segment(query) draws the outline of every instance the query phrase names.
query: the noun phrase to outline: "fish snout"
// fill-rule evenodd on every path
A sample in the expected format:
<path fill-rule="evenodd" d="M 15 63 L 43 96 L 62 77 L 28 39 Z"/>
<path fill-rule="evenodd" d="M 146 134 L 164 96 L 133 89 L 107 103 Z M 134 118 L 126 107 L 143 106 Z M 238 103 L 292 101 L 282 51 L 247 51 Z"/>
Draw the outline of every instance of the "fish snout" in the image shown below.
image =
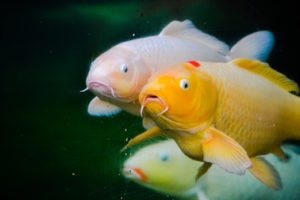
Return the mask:
<path fill-rule="evenodd" d="M 123 169 L 123 173 L 126 178 L 132 178 L 130 179 L 140 180 L 144 182 L 148 181 L 147 180 L 147 177 L 143 171 L 139 168 L 125 167 Z"/>
<path fill-rule="evenodd" d="M 141 104 L 141 108 L 140 113 L 142 117 L 144 107 L 145 107 L 150 103 L 154 103 L 154 102 L 160 105 L 163 109 L 161 112 L 156 115 L 158 116 L 166 112 L 169 108 L 165 102 L 161 97 L 154 94 L 150 94 L 152 93 L 148 94 L 145 94 L 144 98 L 143 99 Z"/>
<path fill-rule="evenodd" d="M 102 81 L 91 81 L 87 83 L 87 88 L 91 91 L 97 95 L 102 95 L 116 97 L 114 89 L 107 83 Z"/>

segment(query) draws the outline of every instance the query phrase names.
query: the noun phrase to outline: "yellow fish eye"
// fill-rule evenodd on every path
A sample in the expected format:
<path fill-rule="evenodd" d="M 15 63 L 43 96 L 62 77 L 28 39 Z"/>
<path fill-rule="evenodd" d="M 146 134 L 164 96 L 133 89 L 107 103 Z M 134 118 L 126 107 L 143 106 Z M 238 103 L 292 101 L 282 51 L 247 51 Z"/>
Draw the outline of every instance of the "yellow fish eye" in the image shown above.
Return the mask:
<path fill-rule="evenodd" d="M 120 69 L 122 73 L 127 74 L 128 72 L 128 65 L 126 64 L 121 64 L 120 67 Z"/>
<path fill-rule="evenodd" d="M 180 82 L 180 87 L 185 90 L 187 90 L 189 88 L 190 84 L 188 80 L 186 79 L 182 79 Z"/>

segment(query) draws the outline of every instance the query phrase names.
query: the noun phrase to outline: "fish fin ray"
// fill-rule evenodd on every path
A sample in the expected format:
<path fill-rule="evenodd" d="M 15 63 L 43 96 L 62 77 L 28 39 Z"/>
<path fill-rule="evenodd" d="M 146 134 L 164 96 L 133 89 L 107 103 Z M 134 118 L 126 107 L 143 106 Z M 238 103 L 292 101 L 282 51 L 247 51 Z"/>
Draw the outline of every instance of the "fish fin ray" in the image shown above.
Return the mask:
<path fill-rule="evenodd" d="M 143 120 L 143 127 L 147 130 L 148 130 L 156 126 L 155 122 L 150 118 L 148 117 L 144 117 Z"/>
<path fill-rule="evenodd" d="M 274 190 L 281 190 L 282 188 L 282 183 L 279 175 L 276 169 L 266 160 L 263 158 L 253 157 L 251 158 L 252 164 L 252 168 L 249 169 L 249 170 L 256 178 L 269 187 Z"/>
<path fill-rule="evenodd" d="M 217 165 L 223 169 L 231 173 L 235 173 L 236 174 L 241 175 L 245 173 L 246 169 L 251 167 L 251 161 L 243 147 L 234 140 L 225 134 L 218 130 L 214 128 L 210 127 L 207 133 L 208 137 L 203 140 L 202 148 L 203 146 L 204 161 L 213 163 Z"/>
<path fill-rule="evenodd" d="M 215 50 L 223 55 L 228 55 L 229 53 L 229 49 L 228 45 L 216 38 L 197 29 L 194 25 L 190 20 L 185 20 L 181 22 L 176 20 L 171 22 L 163 29 L 159 35 L 160 36 L 170 36 L 185 39 L 199 43 L 208 47 Z"/>
<path fill-rule="evenodd" d="M 101 100 L 97 97 L 94 97 L 91 101 L 88 106 L 88 113 L 93 116 L 99 116 L 97 117 L 108 116 L 112 116 L 117 114 L 122 111 L 120 108 L 112 104 Z"/>
<path fill-rule="evenodd" d="M 159 136 L 162 136 L 162 133 L 160 129 L 156 126 L 138 135 L 129 141 L 126 145 L 126 146 L 121 149 L 121 153 L 122 152 L 129 148 L 145 141 Z"/>
<path fill-rule="evenodd" d="M 239 58 L 258 59 L 256 60 L 266 61 L 269 56 L 274 45 L 274 37 L 271 31 L 258 31 L 253 33 L 246 36 L 240 40 L 232 47 L 230 51 L 229 56 L 231 59 Z"/>
<path fill-rule="evenodd" d="M 199 168 L 195 179 L 196 181 L 200 179 L 199 178 L 203 176 L 210 168 L 212 165 L 212 163 L 204 162 L 204 164 Z"/>
<path fill-rule="evenodd" d="M 288 161 L 288 158 L 284 152 L 281 148 L 280 146 L 279 146 L 275 148 L 270 152 L 279 158 L 284 161 Z"/>
<path fill-rule="evenodd" d="M 230 62 L 240 67 L 263 77 L 267 79 L 283 89 L 290 92 L 294 92 L 298 94 L 299 93 L 299 89 L 297 84 L 293 81 L 289 79 L 284 75 L 271 68 L 267 63 L 261 62 L 257 60 L 241 59 L 236 59 Z"/>

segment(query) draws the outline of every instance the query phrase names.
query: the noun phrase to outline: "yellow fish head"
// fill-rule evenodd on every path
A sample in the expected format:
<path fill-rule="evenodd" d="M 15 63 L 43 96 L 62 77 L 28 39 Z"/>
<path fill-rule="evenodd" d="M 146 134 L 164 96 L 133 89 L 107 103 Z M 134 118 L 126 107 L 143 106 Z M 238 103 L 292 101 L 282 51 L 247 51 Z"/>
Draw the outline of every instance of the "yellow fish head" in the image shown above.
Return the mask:
<path fill-rule="evenodd" d="M 154 75 L 145 86 L 140 94 L 139 99 L 141 106 L 141 115 L 145 111 L 161 128 L 172 129 L 194 129 L 198 131 L 207 127 L 213 120 L 217 105 L 217 90 L 210 76 L 196 68 L 192 63 L 184 63 L 182 64 L 178 64 L 167 68 Z"/>
<path fill-rule="evenodd" d="M 137 99 L 140 92 L 142 88 L 146 82 L 149 75 L 146 67 L 144 67 L 145 64 L 141 58 L 133 52 L 127 49 L 117 46 L 116 46 L 101 55 L 92 62 L 86 81 L 87 88 L 97 96 L 102 97 L 109 98 L 116 101 L 126 102 L 130 102 Z"/>

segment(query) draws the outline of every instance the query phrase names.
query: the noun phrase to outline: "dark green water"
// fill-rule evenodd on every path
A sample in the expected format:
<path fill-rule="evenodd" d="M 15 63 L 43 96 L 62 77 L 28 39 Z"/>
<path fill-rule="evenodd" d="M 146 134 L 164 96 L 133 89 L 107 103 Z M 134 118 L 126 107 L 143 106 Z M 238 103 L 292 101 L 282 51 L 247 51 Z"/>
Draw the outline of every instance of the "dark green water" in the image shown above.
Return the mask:
<path fill-rule="evenodd" d="M 190 0 L 174 2 L 170 1 L 74 1 L 15 3 L 2 6 L 1 29 L 1 127 L 3 160 L 1 174 L 1 181 L 5 186 L 5 190 L 10 199 L 111 199 L 173 199 L 143 188 L 125 180 L 120 174 L 120 168 L 126 155 L 118 153 L 127 138 L 131 138 L 142 131 L 141 119 L 123 112 L 116 117 L 108 118 L 97 118 L 89 116 L 86 111 L 87 106 L 93 95 L 89 93 L 79 93 L 85 86 L 85 80 L 90 62 L 98 55 L 119 42 L 147 35 L 157 34 L 166 24 L 175 19 L 180 20 L 191 19 L 197 27 L 223 40 L 229 44 L 233 44 L 242 37 L 254 31 L 267 29 L 275 34 L 275 46 L 269 61 L 273 67 L 300 84 L 300 79 L 298 59 L 299 55 L 299 21 L 295 20 L 298 15 L 295 5 L 288 1 L 273 2 L 245 1 L 194 1 Z"/>

